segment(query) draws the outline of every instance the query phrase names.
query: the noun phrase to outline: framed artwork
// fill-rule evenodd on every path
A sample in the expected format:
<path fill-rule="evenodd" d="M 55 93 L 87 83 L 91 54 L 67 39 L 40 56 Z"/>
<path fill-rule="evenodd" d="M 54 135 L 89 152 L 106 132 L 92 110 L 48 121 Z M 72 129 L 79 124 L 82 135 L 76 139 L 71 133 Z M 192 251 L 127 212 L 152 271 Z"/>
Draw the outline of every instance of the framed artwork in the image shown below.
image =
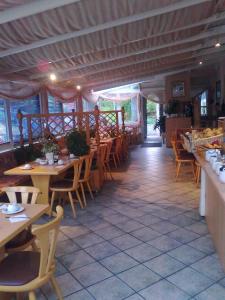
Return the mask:
<path fill-rule="evenodd" d="M 221 81 L 219 80 L 220 81 L 216 81 L 216 100 L 219 100 L 221 97 Z"/>
<path fill-rule="evenodd" d="M 174 82 L 172 85 L 172 97 L 180 97 L 185 96 L 185 86 L 184 81 L 180 81 L 178 82 Z"/>

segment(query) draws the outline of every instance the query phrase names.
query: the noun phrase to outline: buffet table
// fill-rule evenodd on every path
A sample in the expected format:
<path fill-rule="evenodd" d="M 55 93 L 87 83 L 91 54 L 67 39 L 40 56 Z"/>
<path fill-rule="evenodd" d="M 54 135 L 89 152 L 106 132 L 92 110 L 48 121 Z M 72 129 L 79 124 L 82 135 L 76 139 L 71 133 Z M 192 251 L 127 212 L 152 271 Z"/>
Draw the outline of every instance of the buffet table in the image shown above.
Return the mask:
<path fill-rule="evenodd" d="M 200 203 L 199 210 L 201 216 L 205 216 L 209 231 L 212 237 L 216 249 L 224 269 L 225 269 L 225 184 L 220 182 L 218 177 L 211 167 L 210 163 L 209 163 L 195 153 L 196 160 L 200 163 L 201 167 L 201 184 Z"/>
<path fill-rule="evenodd" d="M 223 134 L 221 134 L 209 137 L 194 140 L 191 138 L 191 134 L 188 138 L 188 136 L 184 134 L 182 134 L 183 144 L 184 149 L 188 151 L 189 152 L 194 152 L 196 149 L 196 147 L 201 146 L 206 144 L 210 144 L 216 141 L 220 143 L 221 145 L 223 142 Z"/>

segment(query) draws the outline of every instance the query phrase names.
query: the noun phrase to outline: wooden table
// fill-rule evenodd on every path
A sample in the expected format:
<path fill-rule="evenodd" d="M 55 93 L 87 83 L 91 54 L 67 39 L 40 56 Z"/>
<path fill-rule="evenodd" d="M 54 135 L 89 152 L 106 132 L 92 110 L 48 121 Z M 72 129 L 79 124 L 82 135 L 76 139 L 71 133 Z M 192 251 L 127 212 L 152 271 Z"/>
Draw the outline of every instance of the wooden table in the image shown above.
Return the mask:
<path fill-rule="evenodd" d="M 15 215 L 19 216 L 21 214 L 25 214 L 30 218 L 28 219 L 24 219 L 24 221 L 12 223 L 9 220 L 5 215 L 0 212 L 0 233 L 1 231 L 0 238 L 0 248 L 4 247 L 5 244 L 26 228 L 33 223 L 49 210 L 49 205 L 43 204 L 23 204 L 23 206 L 26 209 L 22 212 Z"/>
<path fill-rule="evenodd" d="M 40 189 L 41 192 L 38 197 L 37 202 L 39 204 L 48 204 L 49 202 L 49 190 L 50 180 L 51 176 L 57 176 L 63 173 L 68 169 L 72 167 L 74 162 L 74 159 L 68 159 L 70 160 L 65 160 L 63 165 L 58 166 L 60 165 L 55 164 L 51 166 L 52 165 L 41 165 L 34 162 L 30 163 L 33 168 L 29 170 L 23 170 L 19 167 L 16 167 L 12 169 L 8 170 L 3 173 L 6 175 L 30 175 L 34 186 Z"/>

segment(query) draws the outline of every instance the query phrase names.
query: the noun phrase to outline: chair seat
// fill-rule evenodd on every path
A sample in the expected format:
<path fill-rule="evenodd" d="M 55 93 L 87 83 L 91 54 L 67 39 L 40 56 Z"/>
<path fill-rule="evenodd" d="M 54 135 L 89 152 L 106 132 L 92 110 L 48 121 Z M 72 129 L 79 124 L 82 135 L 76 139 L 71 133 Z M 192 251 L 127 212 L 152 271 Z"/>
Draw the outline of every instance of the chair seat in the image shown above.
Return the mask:
<path fill-rule="evenodd" d="M 20 286 L 25 284 L 33 280 L 37 277 L 39 272 L 40 258 L 40 253 L 31 251 L 26 251 L 22 252 L 17 252 L 10 255 L 5 258 L 0 264 L 0 286 Z"/>
<path fill-rule="evenodd" d="M 34 237 L 31 232 L 30 229 L 25 229 L 16 236 L 5 245 L 6 250 L 9 250 L 15 248 L 20 247 L 30 242 L 34 239 Z"/>
<path fill-rule="evenodd" d="M 181 152 L 179 155 L 179 159 L 184 160 L 194 160 L 195 159 L 193 155 L 193 154 L 185 152 L 187 153 L 185 153 Z"/>
<path fill-rule="evenodd" d="M 53 190 L 57 191 L 66 190 L 64 189 L 68 190 L 72 190 L 72 186 L 73 182 L 72 181 L 68 179 L 69 180 L 62 180 L 52 183 L 51 187 L 50 188 L 53 192 Z"/>

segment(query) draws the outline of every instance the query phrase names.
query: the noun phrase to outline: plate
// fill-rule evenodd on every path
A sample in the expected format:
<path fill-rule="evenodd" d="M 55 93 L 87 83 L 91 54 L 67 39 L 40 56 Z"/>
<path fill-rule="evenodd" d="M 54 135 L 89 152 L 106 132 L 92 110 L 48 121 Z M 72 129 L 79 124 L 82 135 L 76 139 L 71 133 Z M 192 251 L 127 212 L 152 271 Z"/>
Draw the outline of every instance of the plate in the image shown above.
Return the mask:
<path fill-rule="evenodd" d="M 20 206 L 20 208 L 16 211 L 14 212 L 10 212 L 6 209 L 2 209 L 2 213 L 7 215 L 16 214 L 22 212 L 24 209 L 24 207 Z"/>
<path fill-rule="evenodd" d="M 23 167 L 18 167 L 22 170 L 30 170 L 34 168 L 32 167 L 28 167 L 30 168 L 25 167 L 21 166 Z"/>

